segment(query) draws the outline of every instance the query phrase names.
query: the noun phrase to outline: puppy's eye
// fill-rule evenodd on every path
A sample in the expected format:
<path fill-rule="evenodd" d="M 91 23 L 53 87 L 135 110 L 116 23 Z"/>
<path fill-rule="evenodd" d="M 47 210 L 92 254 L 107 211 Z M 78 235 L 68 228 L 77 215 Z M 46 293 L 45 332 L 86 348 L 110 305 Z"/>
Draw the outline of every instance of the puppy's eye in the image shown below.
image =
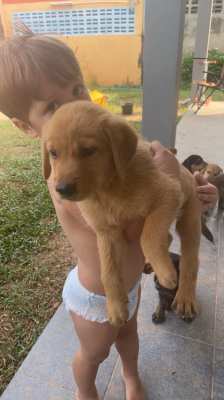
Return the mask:
<path fill-rule="evenodd" d="M 47 114 L 48 113 L 54 113 L 58 107 L 58 106 L 55 101 L 52 101 L 48 103 L 45 110 Z"/>
<path fill-rule="evenodd" d="M 76 85 L 73 89 L 73 95 L 76 97 L 82 95 L 84 90 L 84 86 L 80 84 L 78 85 Z"/>
<path fill-rule="evenodd" d="M 58 157 L 58 154 L 56 150 L 52 149 L 48 151 L 50 152 L 49 153 L 52 158 L 55 159 Z"/>
<path fill-rule="evenodd" d="M 80 157 L 87 157 L 91 156 L 96 153 L 97 149 L 96 147 L 80 147 L 79 152 Z"/>

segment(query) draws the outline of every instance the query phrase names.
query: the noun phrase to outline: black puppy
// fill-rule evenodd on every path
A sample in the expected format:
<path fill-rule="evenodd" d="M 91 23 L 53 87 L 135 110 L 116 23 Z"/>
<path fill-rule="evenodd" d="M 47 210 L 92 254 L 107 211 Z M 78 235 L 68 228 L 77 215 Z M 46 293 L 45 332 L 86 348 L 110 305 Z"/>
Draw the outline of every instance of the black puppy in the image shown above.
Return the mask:
<path fill-rule="evenodd" d="M 178 283 L 176 288 L 174 289 L 168 289 L 160 285 L 160 284 L 156 275 L 154 276 L 155 286 L 158 292 L 159 298 L 159 303 L 157 307 L 155 312 L 152 315 L 152 321 L 156 324 L 163 323 L 166 319 L 166 311 L 171 311 L 172 309 L 171 307 L 176 294 L 178 287 Z M 179 265 L 180 257 L 179 255 L 174 253 L 170 253 L 170 256 L 172 260 L 177 272 L 178 279 L 179 281 Z M 184 318 L 185 323 L 186 322 L 190 322 L 194 319 L 192 318 Z"/>
<path fill-rule="evenodd" d="M 171 311 L 172 309 L 172 304 L 178 289 L 178 282 L 176 288 L 172 289 L 169 289 L 164 287 L 160 284 L 156 275 L 154 277 L 155 286 L 158 292 L 159 298 L 159 303 L 157 307 L 156 306 L 156 310 L 152 315 L 152 321 L 156 324 L 163 323 L 166 319 L 166 311 Z M 176 281 L 179 281 L 179 269 L 180 255 L 170 252 L 170 256 L 172 260 L 174 266 L 177 272 L 177 276 L 178 280 Z M 152 274 L 153 270 L 150 264 L 146 262 L 143 273 L 148 274 Z M 186 322 L 192 322 L 193 318 L 195 317 L 187 318 L 186 317 L 182 319 Z"/>
<path fill-rule="evenodd" d="M 206 167 L 207 163 L 208 162 L 205 162 L 201 156 L 193 154 L 188 157 L 183 161 L 182 165 L 189 170 L 192 174 L 196 171 L 198 171 L 202 170 Z"/>

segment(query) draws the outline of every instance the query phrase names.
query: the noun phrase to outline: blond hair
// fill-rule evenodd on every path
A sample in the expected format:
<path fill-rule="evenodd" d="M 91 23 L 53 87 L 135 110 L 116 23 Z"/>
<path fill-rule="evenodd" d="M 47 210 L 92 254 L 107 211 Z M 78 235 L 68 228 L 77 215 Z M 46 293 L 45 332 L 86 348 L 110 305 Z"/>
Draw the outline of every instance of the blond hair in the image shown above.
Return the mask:
<path fill-rule="evenodd" d="M 75 78 L 82 78 L 81 70 L 72 50 L 60 41 L 52 37 L 35 35 L 31 32 L 21 36 L 16 36 L 8 40 L 4 41 L 0 48 L 0 111 L 10 118 L 16 117 L 25 121 L 28 119 L 29 110 L 34 99 L 41 100 L 42 93 L 41 92 L 42 88 L 40 84 L 43 79 L 62 87 Z"/>

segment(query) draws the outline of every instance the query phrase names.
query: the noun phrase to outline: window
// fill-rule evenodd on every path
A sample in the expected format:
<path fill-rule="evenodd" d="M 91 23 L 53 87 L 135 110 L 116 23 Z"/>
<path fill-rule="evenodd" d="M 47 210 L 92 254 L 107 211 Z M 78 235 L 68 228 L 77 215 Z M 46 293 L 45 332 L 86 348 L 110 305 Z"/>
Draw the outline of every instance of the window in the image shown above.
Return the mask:
<path fill-rule="evenodd" d="M 186 5 L 186 14 L 197 14 L 198 12 L 198 8 L 199 0 L 187 0 Z M 222 13 L 224 9 L 223 4 L 224 0 L 213 0 L 213 11 L 212 9 L 213 14 Z"/>
<path fill-rule="evenodd" d="M 191 6 L 190 13 L 193 14 L 197 14 L 198 10 L 198 0 L 191 0 Z"/>
<path fill-rule="evenodd" d="M 19 20 L 25 23 L 34 33 L 38 33 L 62 35 L 72 36 L 79 35 L 126 34 L 133 34 L 135 31 L 135 8 L 125 7 L 118 7 L 116 8 L 105 8 L 74 10 L 65 11 L 63 10 L 57 10 L 37 12 L 38 11 L 30 12 L 19 12 L 13 13 L 12 18 L 13 24 L 15 27 L 15 22 Z M 14 28 L 15 34 L 16 32 L 16 28 Z"/>
<path fill-rule="evenodd" d="M 214 14 L 218 13 L 222 13 L 223 9 L 223 0 L 213 0 L 213 12 Z"/>

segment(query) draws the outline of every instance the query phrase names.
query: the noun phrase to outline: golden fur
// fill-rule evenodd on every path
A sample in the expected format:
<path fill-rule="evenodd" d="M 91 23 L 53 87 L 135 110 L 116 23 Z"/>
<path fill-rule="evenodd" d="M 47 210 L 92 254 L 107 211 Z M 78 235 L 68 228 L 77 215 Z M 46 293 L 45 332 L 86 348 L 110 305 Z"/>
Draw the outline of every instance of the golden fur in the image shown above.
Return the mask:
<path fill-rule="evenodd" d="M 182 255 L 180 265 L 180 274 L 179 287 L 174 302 L 178 313 L 191 317 L 196 311 L 195 293 L 198 265 L 198 256 L 201 230 L 200 223 L 200 205 L 198 200 L 192 175 L 184 168 L 180 166 L 179 178 L 173 177 L 160 171 L 154 163 L 150 150 L 150 144 L 139 138 L 125 120 L 90 102 L 82 101 L 64 105 L 58 109 L 46 126 L 43 135 L 43 166 L 45 179 L 53 172 L 55 189 L 65 198 L 79 202 L 79 206 L 84 217 L 96 233 L 101 265 L 101 277 L 107 299 L 108 316 L 111 323 L 117 326 L 123 325 L 128 318 L 127 303 L 129 299 L 125 290 L 120 266 L 126 249 L 126 242 L 122 233 L 123 227 L 127 221 L 144 217 L 144 225 L 140 240 L 143 252 L 147 261 L 152 265 L 161 285 L 170 288 L 175 288 L 177 281 L 176 271 L 169 256 L 169 229 L 172 222 L 178 217 L 176 226 L 181 240 Z"/>
<path fill-rule="evenodd" d="M 218 165 L 213 163 L 208 163 L 202 171 L 203 174 L 205 178 L 209 179 L 209 178 L 218 176 L 223 173 L 223 172 L 222 168 Z"/>

